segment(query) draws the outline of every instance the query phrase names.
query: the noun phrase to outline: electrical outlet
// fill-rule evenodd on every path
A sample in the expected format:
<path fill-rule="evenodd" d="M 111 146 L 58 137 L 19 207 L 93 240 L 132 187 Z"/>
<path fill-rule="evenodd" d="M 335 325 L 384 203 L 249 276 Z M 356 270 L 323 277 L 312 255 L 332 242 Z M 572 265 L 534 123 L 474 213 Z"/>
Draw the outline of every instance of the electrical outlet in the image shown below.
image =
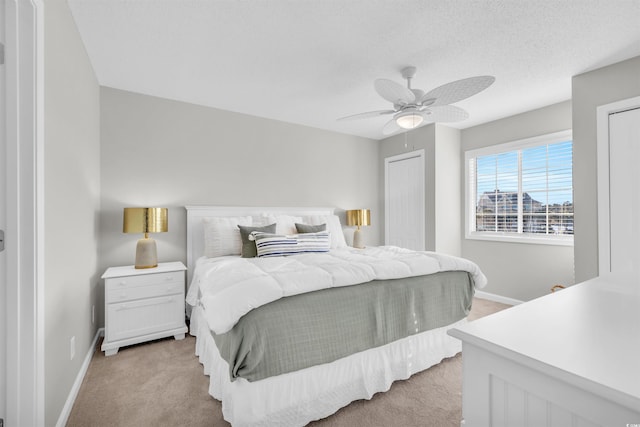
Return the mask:
<path fill-rule="evenodd" d="M 75 356 L 75 336 L 72 336 L 70 340 L 70 360 L 73 360 Z"/>
<path fill-rule="evenodd" d="M 91 313 L 92 324 L 95 324 L 95 305 L 92 305 L 92 315 Z"/>

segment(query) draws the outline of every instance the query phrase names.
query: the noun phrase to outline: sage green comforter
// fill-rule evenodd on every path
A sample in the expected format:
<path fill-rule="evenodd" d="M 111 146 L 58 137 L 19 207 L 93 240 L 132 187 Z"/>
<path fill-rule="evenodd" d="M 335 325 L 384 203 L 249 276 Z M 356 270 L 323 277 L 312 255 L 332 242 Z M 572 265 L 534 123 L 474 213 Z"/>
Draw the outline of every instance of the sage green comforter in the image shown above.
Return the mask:
<path fill-rule="evenodd" d="M 460 271 L 448 271 L 429 275 L 390 280 L 377 280 L 363 284 L 322 290 L 283 298 L 252 310 L 241 318 L 229 332 L 213 336 L 222 358 L 229 363 L 231 381 L 239 377 L 254 381 L 324 363 L 328 363 L 357 352 L 380 346 L 411 335 L 451 324 L 467 316 L 470 310 L 474 291 L 473 279 L 469 273 Z"/>

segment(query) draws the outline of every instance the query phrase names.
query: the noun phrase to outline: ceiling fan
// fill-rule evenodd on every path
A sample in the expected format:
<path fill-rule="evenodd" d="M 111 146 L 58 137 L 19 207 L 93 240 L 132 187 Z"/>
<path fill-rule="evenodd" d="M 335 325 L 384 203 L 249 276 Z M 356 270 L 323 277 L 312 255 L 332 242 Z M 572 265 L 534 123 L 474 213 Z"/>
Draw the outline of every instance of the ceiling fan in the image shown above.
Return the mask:
<path fill-rule="evenodd" d="M 489 87 L 496 79 L 492 76 L 476 76 L 451 82 L 436 88 L 426 93 L 421 90 L 411 88 L 411 81 L 416 72 L 416 67 L 408 66 L 401 70 L 402 75 L 407 81 L 407 88 L 389 79 L 376 79 L 374 85 L 376 92 L 382 97 L 393 104 L 393 110 L 381 110 L 362 113 L 339 118 L 340 121 L 367 118 L 393 114 L 393 118 L 383 128 L 383 135 L 389 135 L 403 129 L 412 129 L 426 124 L 438 122 L 453 122 L 467 119 L 469 115 L 464 109 L 450 105 L 474 95 Z"/>

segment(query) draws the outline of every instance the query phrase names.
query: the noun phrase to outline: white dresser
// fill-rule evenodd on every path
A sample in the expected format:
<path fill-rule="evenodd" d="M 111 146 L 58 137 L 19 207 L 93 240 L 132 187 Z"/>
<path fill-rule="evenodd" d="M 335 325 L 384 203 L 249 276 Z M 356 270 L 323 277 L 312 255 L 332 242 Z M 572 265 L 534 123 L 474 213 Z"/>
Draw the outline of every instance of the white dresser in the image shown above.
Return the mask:
<path fill-rule="evenodd" d="M 615 284 L 600 280 L 586 282 L 472 322 L 448 333 L 463 341 L 463 415 L 465 427 L 553 426 L 557 427 L 640 426 L 640 295 L 626 292 Z"/>
<path fill-rule="evenodd" d="M 170 262 L 168 263 L 159 263 L 158 267 L 146 269 L 136 269 L 132 266 L 112 267 L 106 270 L 102 277 L 105 281 L 105 337 L 101 348 L 107 356 L 116 354 L 120 347 L 166 337 L 173 335 L 177 339 L 183 339 L 187 330 L 185 323 L 185 266 L 180 262 Z"/>

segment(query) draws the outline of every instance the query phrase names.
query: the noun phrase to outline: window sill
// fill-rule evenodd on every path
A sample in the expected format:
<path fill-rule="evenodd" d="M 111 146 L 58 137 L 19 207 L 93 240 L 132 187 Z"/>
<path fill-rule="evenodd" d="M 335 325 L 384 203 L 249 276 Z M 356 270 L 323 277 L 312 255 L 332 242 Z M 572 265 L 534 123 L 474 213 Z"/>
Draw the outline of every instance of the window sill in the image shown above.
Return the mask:
<path fill-rule="evenodd" d="M 499 233 L 488 233 L 475 232 L 465 235 L 466 240 L 474 240 L 493 241 L 509 243 L 536 244 L 558 246 L 573 246 L 574 244 L 573 236 L 550 236 L 528 235 L 510 235 L 506 233 L 503 234 Z"/>

